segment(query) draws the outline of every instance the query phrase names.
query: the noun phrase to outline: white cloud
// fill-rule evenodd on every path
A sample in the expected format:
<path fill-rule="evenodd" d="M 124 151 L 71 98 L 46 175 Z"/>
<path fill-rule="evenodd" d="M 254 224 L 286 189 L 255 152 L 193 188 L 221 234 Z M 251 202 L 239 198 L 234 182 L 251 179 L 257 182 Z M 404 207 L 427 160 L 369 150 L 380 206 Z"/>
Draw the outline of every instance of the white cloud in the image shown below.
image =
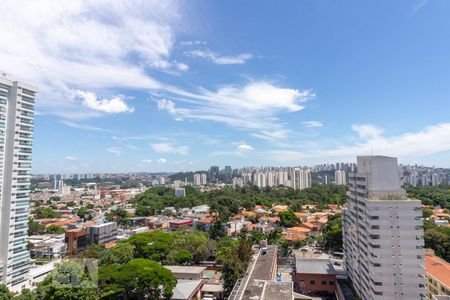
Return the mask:
<path fill-rule="evenodd" d="M 181 3 L 177 1 L 142 0 L 134 1 L 118 0 L 114 1 L 52 0 L 33 1 L 29 0 L 3 0 L 2 11 L 8 11 L 0 19 L 0 27 L 9 29 L 0 31 L 1 40 L 0 55 L 3 70 L 13 74 L 21 80 L 37 85 L 40 89 L 37 109 L 39 113 L 54 114 L 72 119 L 101 116 L 106 111 L 127 110 L 125 106 L 117 105 L 120 101 L 116 100 L 113 105 L 108 102 L 94 103 L 94 110 L 75 101 L 75 91 L 81 89 L 94 93 L 102 92 L 102 95 L 119 88 L 160 90 L 166 86 L 148 75 L 147 70 L 151 68 L 165 71 L 173 69 L 177 71 L 187 70 L 188 66 L 179 62 L 171 61 L 171 54 L 175 39 L 175 28 L 182 22 Z"/>
<path fill-rule="evenodd" d="M 189 150 L 189 147 L 185 146 L 175 146 L 171 144 L 167 143 L 156 143 L 150 145 L 155 152 L 162 153 L 170 153 L 183 155 L 187 155 Z"/>
<path fill-rule="evenodd" d="M 351 145 L 343 145 L 335 147 L 331 149 L 319 149 L 313 152 L 311 151 L 275 150 L 268 153 L 273 160 L 287 162 L 299 161 L 313 158 L 328 159 L 350 159 L 354 160 L 356 156 L 372 154 L 394 156 L 404 159 L 412 159 L 423 156 L 450 150 L 450 123 L 443 123 L 435 125 L 428 126 L 417 132 L 407 132 L 399 135 L 391 136 L 387 136 L 383 135 L 383 130 L 371 125 L 355 125 L 352 127 L 356 132 L 361 140 Z"/>
<path fill-rule="evenodd" d="M 149 159 L 144 159 L 146 160 L 141 160 L 141 163 L 144 164 L 150 164 L 153 162 Z"/>
<path fill-rule="evenodd" d="M 256 150 L 252 146 L 245 143 L 240 143 L 242 144 L 237 145 L 237 151 L 239 151 L 241 153 L 245 153 L 250 152 Z"/>
<path fill-rule="evenodd" d="M 128 106 L 125 102 L 122 95 L 116 96 L 110 99 L 98 99 L 96 94 L 91 92 L 87 92 L 79 90 L 77 90 L 76 93 L 77 96 L 83 99 L 83 105 L 89 108 L 103 112 L 110 113 L 114 113 L 133 112 L 134 108 Z"/>
<path fill-rule="evenodd" d="M 130 144 L 129 143 L 127 147 L 132 150 L 136 150 L 135 151 L 139 150 L 139 148 L 133 145 Z"/>
<path fill-rule="evenodd" d="M 323 125 L 323 123 L 319 121 L 306 121 L 301 124 L 305 125 L 307 127 L 311 128 L 318 127 L 322 127 Z"/>
<path fill-rule="evenodd" d="M 208 50 L 191 50 L 184 53 L 186 56 L 193 57 L 197 57 L 204 58 L 216 64 L 245 64 L 247 60 L 253 58 L 253 55 L 246 53 L 241 54 L 233 56 L 223 56 L 215 52 Z"/>
<path fill-rule="evenodd" d="M 354 125 L 353 124 L 352 129 L 357 132 L 360 137 L 364 139 L 368 139 L 377 138 L 381 136 L 383 132 L 383 130 L 374 126 L 370 125 Z"/>
<path fill-rule="evenodd" d="M 157 100 L 157 106 L 158 110 L 164 110 L 171 114 L 176 114 L 175 104 L 173 101 L 165 99 L 160 99 L 162 100 Z"/>
<path fill-rule="evenodd" d="M 106 151 L 113 154 L 117 156 L 121 156 L 122 152 L 121 148 L 119 147 L 110 147 L 105 149 Z"/>
<path fill-rule="evenodd" d="M 164 158 L 159 158 L 157 161 L 158 164 L 164 164 L 168 161 Z"/>
<path fill-rule="evenodd" d="M 235 150 L 233 151 L 214 151 L 208 154 L 211 156 L 242 156 L 246 153 L 251 152 L 255 150 L 254 147 L 244 142 L 233 142 L 235 143 L 231 143 L 236 146 Z"/>
<path fill-rule="evenodd" d="M 77 161 L 80 159 L 78 157 L 72 156 L 68 156 L 64 159 L 71 161 Z"/>
<path fill-rule="evenodd" d="M 197 94 L 180 91 L 170 100 L 165 99 L 157 100 L 157 106 L 159 110 L 165 110 L 176 118 L 221 122 L 239 129 L 252 131 L 256 137 L 268 139 L 276 139 L 288 137 L 289 130 L 285 129 L 283 124 L 277 117 L 279 113 L 294 112 L 298 112 L 304 108 L 304 103 L 314 98 L 316 94 L 309 90 L 301 90 L 281 87 L 266 81 L 253 81 L 241 86 L 229 85 L 223 86 L 215 91 L 200 89 Z M 176 99 L 178 103 L 174 103 Z"/>

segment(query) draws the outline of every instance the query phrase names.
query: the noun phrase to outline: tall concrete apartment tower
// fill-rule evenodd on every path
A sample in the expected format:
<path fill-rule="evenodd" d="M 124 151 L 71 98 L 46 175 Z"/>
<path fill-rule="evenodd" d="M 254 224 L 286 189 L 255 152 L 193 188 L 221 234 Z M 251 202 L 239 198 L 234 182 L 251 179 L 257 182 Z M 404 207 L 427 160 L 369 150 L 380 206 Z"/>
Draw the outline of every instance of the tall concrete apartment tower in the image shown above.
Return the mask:
<path fill-rule="evenodd" d="M 401 189 L 399 172 L 396 158 L 381 156 L 361 156 L 357 158 L 357 173 L 349 173 L 349 190 L 347 202 L 345 206 L 343 222 L 345 263 L 349 278 L 359 297 L 366 300 L 419 299 L 425 299 L 427 294 L 425 284 L 423 227 L 421 207 L 421 201 L 408 199 L 405 190 Z"/>
<path fill-rule="evenodd" d="M 18 291 L 29 286 L 28 276 L 30 255 L 27 249 L 28 225 L 31 170 L 32 139 L 35 97 L 38 89 L 27 84 L 12 80 L 7 74 L 0 72 L 0 283 L 4 284 L 12 291 Z"/>

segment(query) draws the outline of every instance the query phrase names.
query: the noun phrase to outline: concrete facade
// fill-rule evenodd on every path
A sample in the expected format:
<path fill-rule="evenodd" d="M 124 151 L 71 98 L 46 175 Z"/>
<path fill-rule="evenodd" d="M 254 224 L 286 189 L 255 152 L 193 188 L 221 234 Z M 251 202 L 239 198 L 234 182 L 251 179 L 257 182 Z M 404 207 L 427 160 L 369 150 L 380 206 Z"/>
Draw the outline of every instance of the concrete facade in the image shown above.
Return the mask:
<path fill-rule="evenodd" d="M 424 248 L 421 201 L 408 199 L 405 192 L 400 186 L 400 180 L 397 162 L 396 158 L 380 156 L 365 156 L 357 158 L 358 173 L 352 173 L 349 177 L 349 188 L 347 204 L 345 205 L 343 222 L 345 263 L 349 277 L 357 293 L 361 298 L 369 300 L 374 299 L 426 299 L 424 260 Z"/>
<path fill-rule="evenodd" d="M 28 223 L 30 194 L 32 142 L 35 96 L 37 92 L 37 88 L 27 84 L 12 80 L 6 73 L 0 73 L 0 196 L 0 282 L 6 285 L 11 291 L 16 292 L 29 287 L 28 275 L 30 255 L 27 249 Z"/>

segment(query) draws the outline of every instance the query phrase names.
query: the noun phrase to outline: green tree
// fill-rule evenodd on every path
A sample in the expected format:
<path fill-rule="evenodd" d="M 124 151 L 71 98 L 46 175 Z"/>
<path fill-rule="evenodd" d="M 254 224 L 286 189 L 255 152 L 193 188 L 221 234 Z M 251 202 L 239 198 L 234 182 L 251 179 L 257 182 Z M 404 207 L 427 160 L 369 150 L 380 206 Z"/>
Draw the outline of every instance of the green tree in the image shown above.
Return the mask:
<path fill-rule="evenodd" d="M 14 297 L 13 299 L 16 300 L 36 300 L 36 296 L 34 292 L 33 292 L 28 289 L 23 289 L 20 295 Z M 2 299 L 1 296 L 0 299 Z"/>
<path fill-rule="evenodd" d="M 57 266 L 55 270 L 40 283 L 38 285 L 36 291 L 36 300 L 63 300 L 67 299 L 76 300 L 93 300 L 97 299 L 97 288 L 84 272 L 84 268 L 79 264 L 72 261 L 68 261 Z"/>
<path fill-rule="evenodd" d="M 237 241 L 234 241 L 229 239 L 225 239 L 225 242 L 220 245 L 221 248 L 219 252 L 218 260 L 222 265 L 222 277 L 224 281 L 224 288 L 227 293 L 231 292 L 233 287 L 236 282 L 245 272 L 252 253 L 252 244 L 245 236 L 241 236 Z"/>
<path fill-rule="evenodd" d="M 342 251 L 343 247 L 342 232 L 342 215 L 336 215 L 331 217 L 330 217 L 327 223 L 323 228 L 321 244 L 325 249 L 335 251 Z"/>
<path fill-rule="evenodd" d="M 91 214 L 91 212 L 87 209 L 84 207 L 80 207 L 80 209 L 78 209 L 77 213 L 78 217 L 83 218 L 88 218 Z"/>
<path fill-rule="evenodd" d="M 432 210 L 428 208 L 423 208 L 422 211 L 423 218 L 427 218 L 431 216 L 432 214 L 433 216 L 433 210 Z"/>
<path fill-rule="evenodd" d="M 34 214 L 35 214 L 37 219 L 50 218 L 59 218 L 61 214 L 57 212 L 52 209 L 48 208 L 40 208 L 33 211 L 31 212 Z"/>
<path fill-rule="evenodd" d="M 124 242 L 126 243 L 120 243 L 115 247 L 111 249 L 110 248 L 108 262 L 110 264 L 125 264 L 132 260 L 134 256 L 134 251 L 135 247 L 132 244 Z"/>
<path fill-rule="evenodd" d="M 5 300 L 9 300 L 13 298 L 13 294 L 9 291 L 6 285 L 2 284 L 0 284 L 0 299 Z"/>
<path fill-rule="evenodd" d="M 168 253 L 167 263 L 170 264 L 185 264 L 193 261 L 193 255 L 189 252 L 185 250 L 173 250 Z"/>
<path fill-rule="evenodd" d="M 62 227 L 55 225 L 49 225 L 51 226 L 47 227 L 46 232 L 50 234 L 61 234 L 65 232 L 65 231 Z"/>
<path fill-rule="evenodd" d="M 34 219 L 30 218 L 29 218 L 28 229 L 28 235 L 36 235 L 45 233 L 45 227 L 44 225 L 37 222 Z"/>
<path fill-rule="evenodd" d="M 172 234 L 161 231 L 156 231 L 152 232 L 147 232 L 133 235 L 126 241 L 134 246 L 134 257 L 139 258 L 147 258 L 156 261 L 161 262 L 165 260 L 174 242 L 174 238 Z"/>
<path fill-rule="evenodd" d="M 140 258 L 132 260 L 125 265 L 121 266 L 116 264 L 107 266 L 99 270 L 99 281 L 102 299 L 142 299 L 157 300 L 162 298 L 166 299 L 170 299 L 173 293 L 172 291 L 176 284 L 176 279 L 172 273 L 157 263 L 150 260 Z"/>
<path fill-rule="evenodd" d="M 289 211 L 282 212 L 279 214 L 281 226 L 282 225 L 286 227 L 293 227 L 299 224 L 300 222 L 300 221 L 292 210 L 287 210 Z"/>

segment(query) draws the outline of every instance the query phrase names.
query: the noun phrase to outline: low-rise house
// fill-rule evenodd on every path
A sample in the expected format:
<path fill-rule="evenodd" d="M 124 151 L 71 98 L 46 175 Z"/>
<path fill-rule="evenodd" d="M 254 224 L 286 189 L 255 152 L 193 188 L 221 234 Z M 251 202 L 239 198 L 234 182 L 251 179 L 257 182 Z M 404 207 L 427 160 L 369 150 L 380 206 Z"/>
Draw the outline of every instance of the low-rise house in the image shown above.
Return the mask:
<path fill-rule="evenodd" d="M 169 231 L 172 231 L 179 228 L 190 229 L 194 228 L 193 227 L 193 220 L 176 219 L 174 220 L 169 220 Z"/>
<path fill-rule="evenodd" d="M 307 259 L 296 257 L 295 272 L 293 277 L 294 285 L 294 291 L 301 293 L 325 293 L 334 294 L 336 289 L 336 272 L 332 264 L 329 259 Z"/>
<path fill-rule="evenodd" d="M 206 217 L 208 218 L 203 218 L 196 221 L 196 227 L 198 230 L 202 230 L 208 232 L 209 232 L 212 226 L 212 225 L 215 221 L 215 219 L 211 217 Z"/>
<path fill-rule="evenodd" d="M 178 279 L 189 280 L 196 280 L 203 279 L 204 272 L 206 269 L 206 267 L 196 266 L 165 266 L 163 267 L 171 271 L 174 276 Z"/>

